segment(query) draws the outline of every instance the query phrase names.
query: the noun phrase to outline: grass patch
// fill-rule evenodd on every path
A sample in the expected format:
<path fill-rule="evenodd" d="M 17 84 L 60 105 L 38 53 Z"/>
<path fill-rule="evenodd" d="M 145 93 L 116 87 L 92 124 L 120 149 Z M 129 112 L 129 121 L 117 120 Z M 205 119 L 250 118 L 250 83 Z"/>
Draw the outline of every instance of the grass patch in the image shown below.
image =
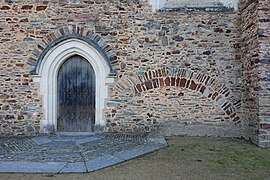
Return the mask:
<path fill-rule="evenodd" d="M 245 140 L 239 139 L 210 138 L 200 137 L 172 137 L 168 139 L 168 141 L 170 146 L 169 149 L 170 152 L 180 154 L 180 151 L 186 158 L 184 159 L 194 160 L 198 160 L 205 163 L 203 164 L 212 170 L 212 172 L 220 174 L 235 174 L 233 173 L 242 174 L 258 174 L 264 175 L 268 174 L 270 180 L 270 149 L 266 149 L 260 148 L 249 142 Z M 179 152 L 172 152 L 177 151 Z"/>

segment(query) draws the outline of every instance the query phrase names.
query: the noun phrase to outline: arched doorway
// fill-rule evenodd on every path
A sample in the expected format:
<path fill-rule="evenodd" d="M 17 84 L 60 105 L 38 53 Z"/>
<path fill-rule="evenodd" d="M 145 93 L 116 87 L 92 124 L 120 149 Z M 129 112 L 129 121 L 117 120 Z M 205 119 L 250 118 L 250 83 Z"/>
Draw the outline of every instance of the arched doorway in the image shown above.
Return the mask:
<path fill-rule="evenodd" d="M 65 63 L 68 63 L 71 58 L 77 57 L 81 59 L 84 63 L 88 63 L 87 68 L 91 66 L 94 72 L 95 88 L 95 97 L 94 102 L 95 106 L 94 121 L 95 122 L 91 121 L 92 125 L 87 127 L 88 132 L 93 130 L 93 125 L 95 130 L 101 130 L 106 124 L 105 116 L 103 112 L 105 104 L 106 99 L 108 96 L 108 85 L 114 82 L 114 76 L 109 75 L 111 71 L 109 65 L 100 51 L 94 46 L 86 42 L 79 39 L 72 38 L 63 41 L 59 43 L 54 46 L 47 52 L 42 61 L 36 69 L 37 73 L 34 77 L 34 81 L 40 84 L 40 94 L 43 99 L 44 115 L 44 119 L 41 125 L 41 131 L 45 133 L 49 133 L 62 130 L 63 129 L 58 128 L 58 104 L 57 100 L 58 96 L 58 75 Z M 81 129 L 77 131 L 85 131 Z M 70 129 L 64 131 L 71 131 Z M 75 131 L 73 128 L 72 131 Z"/>
<path fill-rule="evenodd" d="M 66 60 L 61 66 L 58 73 L 57 82 L 57 130 L 67 132 L 88 132 L 93 131 L 95 122 L 95 88 L 96 84 L 95 79 L 95 73 L 93 68 L 89 62 L 81 56 L 75 55 Z"/>

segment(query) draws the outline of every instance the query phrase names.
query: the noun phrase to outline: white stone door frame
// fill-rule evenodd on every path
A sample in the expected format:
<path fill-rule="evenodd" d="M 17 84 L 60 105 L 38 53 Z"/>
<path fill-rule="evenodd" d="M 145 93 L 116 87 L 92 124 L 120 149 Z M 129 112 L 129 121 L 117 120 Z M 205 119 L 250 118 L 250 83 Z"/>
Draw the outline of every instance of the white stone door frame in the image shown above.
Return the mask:
<path fill-rule="evenodd" d="M 68 59 L 72 56 L 78 55 L 86 59 L 92 66 L 95 72 L 96 78 L 96 101 L 95 108 L 96 106 L 95 119 L 95 126 L 105 126 L 106 122 L 104 117 L 103 112 L 105 101 L 108 95 L 108 84 L 113 82 L 114 78 L 108 76 L 110 72 L 110 68 L 106 61 L 98 51 L 92 46 L 86 42 L 75 38 L 71 38 L 73 39 L 68 39 L 56 45 L 47 52 L 43 59 L 41 64 L 37 68 L 37 75 L 34 76 L 34 82 L 40 83 L 40 94 L 43 99 L 43 106 L 45 114 L 45 117 L 41 125 L 41 131 L 44 133 L 49 133 L 57 130 L 57 78 L 58 72 L 62 64 Z"/>

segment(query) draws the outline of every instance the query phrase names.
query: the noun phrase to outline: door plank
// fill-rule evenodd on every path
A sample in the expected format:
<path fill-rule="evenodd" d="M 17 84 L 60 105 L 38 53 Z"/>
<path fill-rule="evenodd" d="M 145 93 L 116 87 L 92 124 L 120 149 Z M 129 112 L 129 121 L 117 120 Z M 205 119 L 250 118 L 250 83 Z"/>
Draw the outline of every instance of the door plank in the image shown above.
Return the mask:
<path fill-rule="evenodd" d="M 93 131 L 95 120 L 95 83 L 95 74 L 93 68 L 89 62 L 85 59 L 79 56 L 73 56 L 66 61 L 61 67 L 58 74 L 57 88 L 58 86 L 57 103 L 58 110 L 57 119 L 57 131 L 76 132 L 80 132 Z"/>

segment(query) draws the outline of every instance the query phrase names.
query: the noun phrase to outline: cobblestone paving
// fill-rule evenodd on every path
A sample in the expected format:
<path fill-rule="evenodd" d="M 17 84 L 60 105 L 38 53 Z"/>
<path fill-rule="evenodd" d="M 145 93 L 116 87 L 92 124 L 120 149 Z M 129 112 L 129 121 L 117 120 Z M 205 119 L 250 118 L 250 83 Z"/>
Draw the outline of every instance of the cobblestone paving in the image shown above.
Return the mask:
<path fill-rule="evenodd" d="M 110 139 L 104 139 L 96 142 L 93 142 L 81 145 L 81 146 L 78 147 L 82 150 L 82 154 L 85 159 L 88 160 L 94 159 L 100 155 L 111 154 L 125 150 L 128 150 L 140 145 L 143 145 L 143 142 L 130 141 L 126 141 L 114 139 L 108 140 Z"/>
<path fill-rule="evenodd" d="M 109 166 L 138 156 L 167 146 L 165 141 L 154 140 L 144 135 L 132 135 L 120 134 L 106 135 L 94 134 L 96 135 L 78 136 L 65 136 L 61 135 L 41 136 L 32 138 L 28 137 L 20 138 L 0 138 L 0 172 L 49 172 L 53 173 L 84 172 L 88 172 Z M 25 170 L 19 167 L 25 167 Z"/>
<path fill-rule="evenodd" d="M 18 139 L 14 138 L 8 139 L 2 138 L 1 141 L 0 148 L 2 153 L 0 156 L 0 161 L 21 161 L 46 162 L 81 162 L 85 160 L 89 160 L 105 154 L 112 154 L 116 152 L 131 149 L 139 145 L 143 145 L 145 142 L 145 137 L 138 135 L 139 136 L 133 135 L 117 135 L 108 135 L 101 139 L 90 142 L 84 143 L 76 146 L 75 140 L 82 139 L 86 136 L 58 136 L 54 135 L 49 137 L 52 141 L 48 143 L 42 145 L 38 145 L 29 138 L 20 138 Z"/>
<path fill-rule="evenodd" d="M 25 150 L 31 149 L 36 146 L 36 143 L 29 138 L 13 137 L 7 138 L 9 137 L 4 137 L 0 139 L 0 156 L 4 155 L 5 154 L 12 153 Z"/>
<path fill-rule="evenodd" d="M 140 135 L 132 134 L 108 134 L 110 135 L 106 135 L 106 139 L 115 139 L 129 141 L 144 142 L 146 141 L 146 135 L 144 134 L 138 134 Z"/>

